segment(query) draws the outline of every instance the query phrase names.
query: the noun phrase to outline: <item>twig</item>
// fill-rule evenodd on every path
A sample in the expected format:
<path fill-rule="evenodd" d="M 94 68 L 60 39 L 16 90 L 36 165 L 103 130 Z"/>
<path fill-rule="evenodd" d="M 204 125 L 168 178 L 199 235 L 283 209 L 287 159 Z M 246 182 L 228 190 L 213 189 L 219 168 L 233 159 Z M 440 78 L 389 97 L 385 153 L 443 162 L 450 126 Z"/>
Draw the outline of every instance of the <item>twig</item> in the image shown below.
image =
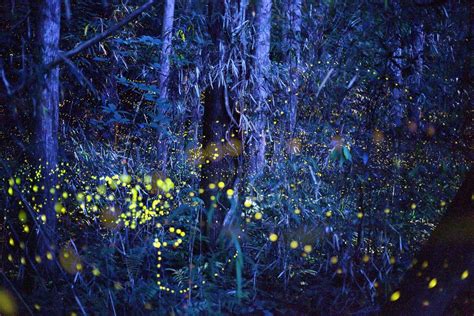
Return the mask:
<path fill-rule="evenodd" d="M 75 299 L 77 303 L 80 308 L 81 311 L 84 316 L 87 316 L 87 314 L 81 302 L 73 289 L 72 288 L 74 295 Z"/>
<path fill-rule="evenodd" d="M 228 115 L 232 122 L 238 127 L 239 125 L 234 118 L 234 117 L 231 110 L 229 105 L 228 94 L 227 86 L 228 85 L 224 84 L 224 95 L 225 93 L 224 100 L 225 108 Z"/>
<path fill-rule="evenodd" d="M 316 97 L 318 97 L 321 91 L 324 87 L 327 81 L 330 77 L 334 70 L 334 68 L 331 68 L 326 75 L 322 82 L 319 86 L 316 94 Z"/>
<path fill-rule="evenodd" d="M 154 0 L 150 0 L 119 22 L 105 31 L 82 43 L 78 45 L 74 48 L 64 53 L 60 53 L 60 57 L 56 58 L 53 62 L 50 63 L 45 66 L 45 70 L 48 70 L 56 66 L 62 62 L 64 58 L 70 58 L 75 55 L 81 52 L 91 46 L 99 42 L 119 30 L 119 29 L 133 20 L 151 6 L 154 2 Z"/>
<path fill-rule="evenodd" d="M 130 22 L 136 18 L 153 4 L 155 0 L 150 0 L 119 22 L 111 27 L 109 29 L 78 45 L 74 48 L 66 52 L 59 52 L 57 58 L 52 62 L 44 66 L 39 70 L 39 74 L 46 72 L 51 69 L 57 66 L 69 58 L 70 58 L 111 35 L 117 31 L 122 27 Z M 25 84 L 20 85 L 14 89 L 7 90 L 7 95 L 10 96 L 15 94 L 34 81 L 35 78 L 30 77 Z M 5 77 L 1 73 L 0 76 Z"/>
<path fill-rule="evenodd" d="M 110 288 L 108 291 L 111 303 L 114 316 L 116 316 L 116 313 L 114 304 L 110 290 Z"/>

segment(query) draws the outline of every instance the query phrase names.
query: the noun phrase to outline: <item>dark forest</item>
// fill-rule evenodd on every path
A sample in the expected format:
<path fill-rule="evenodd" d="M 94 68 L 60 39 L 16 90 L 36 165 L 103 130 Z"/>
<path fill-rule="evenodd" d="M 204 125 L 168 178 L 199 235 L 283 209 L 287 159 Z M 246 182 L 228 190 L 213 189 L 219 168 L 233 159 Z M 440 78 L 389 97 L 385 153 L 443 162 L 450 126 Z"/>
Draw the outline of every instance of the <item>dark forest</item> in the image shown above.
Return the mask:
<path fill-rule="evenodd" d="M 0 0 L 0 315 L 465 315 L 474 315 L 474 2 L 461 0 Z"/>

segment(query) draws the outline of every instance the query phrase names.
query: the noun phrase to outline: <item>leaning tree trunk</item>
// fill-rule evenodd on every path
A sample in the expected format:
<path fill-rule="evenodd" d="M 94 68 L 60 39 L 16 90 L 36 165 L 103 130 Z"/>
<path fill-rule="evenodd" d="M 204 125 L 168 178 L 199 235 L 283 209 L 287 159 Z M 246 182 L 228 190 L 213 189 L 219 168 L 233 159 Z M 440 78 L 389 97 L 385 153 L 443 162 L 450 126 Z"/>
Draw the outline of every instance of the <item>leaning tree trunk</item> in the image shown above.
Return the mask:
<path fill-rule="evenodd" d="M 253 132 L 250 141 L 249 151 L 250 161 L 250 174 L 254 179 L 262 174 L 265 164 L 266 140 L 267 117 L 269 110 L 267 103 L 268 93 L 268 83 L 267 79 L 270 68 L 270 60 L 269 56 L 270 48 L 271 22 L 272 0 L 261 0 L 257 2 L 256 15 L 256 36 L 254 68 L 255 74 L 254 78 L 255 82 L 255 90 L 257 103 L 254 115 Z"/>
<path fill-rule="evenodd" d="M 222 199 L 220 204 L 211 198 L 217 195 L 217 191 L 212 187 L 223 181 L 226 187 L 231 187 L 236 171 L 236 163 L 234 155 L 228 153 L 231 148 L 227 142 L 232 138 L 232 134 L 237 135 L 233 128 L 230 112 L 231 103 L 229 99 L 225 80 L 216 79 L 209 85 L 204 94 L 204 112 L 202 124 L 203 128 L 202 139 L 203 157 L 200 186 L 204 191 L 201 196 L 205 204 L 206 211 L 200 227 L 205 230 L 205 234 L 209 239 L 209 247 L 213 248 L 216 244 L 226 212 L 229 206 L 226 198 Z M 225 5 L 223 0 L 208 0 L 208 25 L 212 43 L 211 51 L 209 53 L 210 65 L 222 69 L 221 62 L 226 53 L 226 43 L 224 37 L 224 21 Z"/>
<path fill-rule="evenodd" d="M 44 72 L 42 68 L 47 65 L 58 59 L 60 32 L 60 16 L 61 0 L 44 0 L 39 3 L 37 37 L 39 50 L 38 55 L 38 70 L 37 93 L 35 111 L 37 127 L 36 132 L 36 142 L 37 154 L 43 171 L 44 183 L 44 191 L 41 201 L 43 205 L 41 211 L 46 217 L 46 222 L 42 230 L 44 233 L 39 235 L 37 248 L 41 255 L 53 244 L 56 223 L 55 202 L 55 197 L 54 190 L 56 179 L 54 172 L 57 165 L 58 142 L 57 138 L 58 134 L 59 106 L 59 67 L 57 66 Z"/>
<path fill-rule="evenodd" d="M 287 25 L 286 36 L 287 46 L 289 50 L 287 56 L 287 62 L 289 65 L 289 79 L 288 88 L 289 95 L 288 99 L 287 116 L 286 132 L 290 142 L 294 135 L 297 117 L 298 95 L 300 76 L 300 70 L 301 51 L 300 46 L 302 18 L 301 5 L 302 7 L 302 0 L 287 0 Z M 288 146 L 290 156 L 293 152 L 292 146 Z"/>
<path fill-rule="evenodd" d="M 159 76 L 159 91 L 161 99 L 166 102 L 168 101 L 168 87 L 170 72 L 170 57 L 172 49 L 172 34 L 174 18 L 175 0 L 166 0 L 165 4 L 162 27 L 162 38 L 163 44 L 160 59 L 161 66 Z M 167 140 L 163 132 L 160 132 L 158 143 L 158 159 L 160 162 L 163 170 L 166 168 L 168 156 L 168 149 Z M 163 115 L 166 113 L 163 107 L 157 110 Z"/>
<path fill-rule="evenodd" d="M 399 289 L 393 292 L 389 302 L 385 305 L 381 315 L 444 315 L 447 311 L 448 306 L 452 303 L 458 293 L 462 292 L 467 287 L 472 286 L 474 271 L 474 168 L 471 168 L 445 215 L 417 256 L 415 262 L 405 275 Z"/>

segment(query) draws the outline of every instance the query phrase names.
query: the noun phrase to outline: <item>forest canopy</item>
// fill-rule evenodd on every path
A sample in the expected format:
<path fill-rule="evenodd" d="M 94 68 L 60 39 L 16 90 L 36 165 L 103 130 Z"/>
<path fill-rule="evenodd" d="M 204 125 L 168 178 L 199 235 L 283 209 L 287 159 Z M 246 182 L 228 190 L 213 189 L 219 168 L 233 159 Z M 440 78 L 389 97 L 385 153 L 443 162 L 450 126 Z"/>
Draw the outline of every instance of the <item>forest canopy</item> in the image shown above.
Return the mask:
<path fill-rule="evenodd" d="M 1 0 L 0 5 L 0 315 L 173 315 L 177 314 L 406 315 L 474 314 L 474 144 L 474 73 L 473 54 L 474 4 L 464 0 L 77 0 Z"/>

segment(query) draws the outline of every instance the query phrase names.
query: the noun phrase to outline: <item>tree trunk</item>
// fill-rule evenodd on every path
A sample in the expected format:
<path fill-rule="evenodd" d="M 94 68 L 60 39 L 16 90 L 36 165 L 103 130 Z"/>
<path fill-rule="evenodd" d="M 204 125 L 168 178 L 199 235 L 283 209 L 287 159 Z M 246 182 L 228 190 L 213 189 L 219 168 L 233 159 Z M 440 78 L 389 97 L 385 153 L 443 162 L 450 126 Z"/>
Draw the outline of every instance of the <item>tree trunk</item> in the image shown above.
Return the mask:
<path fill-rule="evenodd" d="M 381 314 L 386 315 L 444 315 L 447 311 L 448 306 L 452 303 L 456 295 L 472 284 L 472 277 L 474 273 L 474 168 L 471 169 L 443 218 L 421 250 L 416 258 L 416 262 L 405 275 L 399 289 L 393 293 L 399 293 L 399 297 L 396 301 L 397 294 L 391 295 L 391 301 L 386 304 Z"/>
<path fill-rule="evenodd" d="M 265 164 L 266 140 L 267 117 L 269 110 L 267 103 L 268 91 L 268 84 L 267 79 L 271 64 L 269 56 L 270 48 L 271 22 L 272 0 L 261 0 L 257 2 L 256 15 L 256 26 L 257 30 L 256 39 L 254 66 L 255 74 L 255 89 L 257 105 L 256 107 L 253 134 L 250 141 L 249 151 L 250 161 L 250 175 L 256 178 L 262 174 Z"/>
<path fill-rule="evenodd" d="M 167 99 L 168 93 L 168 82 L 170 70 L 170 58 L 172 47 L 172 35 L 174 16 L 175 0 L 165 0 L 165 6 L 163 19 L 162 32 L 162 40 L 163 42 L 161 54 L 161 68 L 159 81 L 160 83 L 160 97 L 163 99 Z"/>
<path fill-rule="evenodd" d="M 165 4 L 162 27 L 162 38 L 163 44 L 160 59 L 161 66 L 159 76 L 159 89 L 160 97 L 164 102 L 168 102 L 168 87 L 170 71 L 170 57 L 172 49 L 172 35 L 174 18 L 175 0 L 166 0 Z M 164 133 L 160 131 L 158 142 L 158 159 L 161 165 L 163 171 L 166 169 L 168 157 L 168 146 L 166 137 Z M 162 107 L 158 110 L 162 115 L 166 115 L 166 107 Z"/>
<path fill-rule="evenodd" d="M 58 146 L 59 95 L 59 67 L 57 66 L 43 73 L 41 67 L 46 65 L 54 61 L 58 58 L 60 34 L 60 16 L 61 0 L 43 0 L 39 5 L 38 15 L 39 14 L 37 38 L 39 50 L 38 58 L 39 70 L 37 89 L 37 97 L 35 111 L 37 127 L 36 134 L 37 155 L 41 160 L 40 164 L 43 168 L 44 184 L 44 192 L 42 200 L 42 211 L 46 216 L 46 224 L 43 226 L 45 234 L 40 234 L 38 242 L 38 251 L 42 254 L 53 242 L 56 223 L 55 202 L 55 194 L 51 192 L 55 188 L 56 176 L 54 173 L 58 160 L 57 156 Z"/>
<path fill-rule="evenodd" d="M 302 0 L 288 0 L 288 8 L 287 12 L 288 26 L 287 34 L 288 46 L 290 50 L 288 54 L 288 62 L 290 66 L 289 98 L 288 117 L 289 115 L 288 128 L 289 137 L 292 138 L 296 127 L 297 114 L 298 96 L 297 96 L 299 85 L 299 68 L 301 57 L 300 41 L 301 37 L 301 33 L 302 17 L 301 12 Z"/>
<path fill-rule="evenodd" d="M 235 158 L 231 155 L 227 155 L 226 142 L 231 138 L 233 133 L 238 134 L 232 128 L 231 119 L 226 109 L 226 104 L 234 104 L 229 101 L 225 86 L 226 82 L 221 82 L 218 80 L 210 85 L 205 92 L 204 107 L 202 144 L 203 152 L 203 157 L 200 186 L 204 191 L 201 196 L 205 204 L 206 212 L 201 226 L 206 232 L 206 234 L 209 239 L 209 247 L 214 247 L 220 232 L 227 207 L 229 206 L 225 197 L 218 203 L 211 198 L 217 195 L 216 189 L 210 189 L 210 183 L 217 185 L 221 181 L 225 183 L 226 188 L 231 187 L 236 171 L 236 163 Z M 208 5 L 209 32 L 213 43 L 210 54 L 210 65 L 218 65 L 225 51 L 226 44 L 224 40 L 223 23 L 223 16 L 225 12 L 225 5 L 223 0 L 209 0 Z"/>

